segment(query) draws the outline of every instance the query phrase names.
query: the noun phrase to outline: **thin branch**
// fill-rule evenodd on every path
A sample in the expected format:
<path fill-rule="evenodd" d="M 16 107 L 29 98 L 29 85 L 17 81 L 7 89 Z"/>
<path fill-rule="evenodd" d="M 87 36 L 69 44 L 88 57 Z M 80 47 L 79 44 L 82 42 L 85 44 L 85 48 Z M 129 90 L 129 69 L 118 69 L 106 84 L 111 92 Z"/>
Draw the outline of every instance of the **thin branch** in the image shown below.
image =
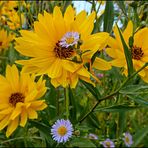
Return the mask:
<path fill-rule="evenodd" d="M 79 123 L 83 122 L 96 108 L 102 101 L 110 99 L 114 96 L 118 94 L 122 87 L 125 86 L 126 83 L 130 80 L 137 74 L 146 67 L 148 66 L 148 63 L 147 63 L 141 67 L 138 71 L 134 72 L 131 76 L 126 79 L 116 91 L 111 94 L 101 98 L 102 99 L 99 99 L 87 114 L 85 114 L 85 116 L 81 119 L 80 119 Z"/>

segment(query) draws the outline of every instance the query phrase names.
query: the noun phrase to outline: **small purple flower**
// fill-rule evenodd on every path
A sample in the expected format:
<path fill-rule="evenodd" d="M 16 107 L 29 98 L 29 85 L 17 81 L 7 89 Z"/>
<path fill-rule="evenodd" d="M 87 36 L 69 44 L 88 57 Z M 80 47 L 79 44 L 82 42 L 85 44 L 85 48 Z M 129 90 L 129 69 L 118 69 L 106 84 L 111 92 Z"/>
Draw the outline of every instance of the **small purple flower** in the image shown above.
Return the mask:
<path fill-rule="evenodd" d="M 100 143 L 102 144 L 104 148 L 114 148 L 115 146 L 113 141 L 112 141 L 108 138 L 104 141 Z"/>
<path fill-rule="evenodd" d="M 98 78 L 103 78 L 104 76 L 105 75 L 100 73 L 98 74 L 97 75 Z"/>
<path fill-rule="evenodd" d="M 77 32 L 68 32 L 61 38 L 63 39 L 61 39 L 59 44 L 63 47 L 69 48 L 67 47 L 75 45 L 78 43 L 79 39 L 79 33 Z"/>
<path fill-rule="evenodd" d="M 54 140 L 58 142 L 59 143 L 67 142 L 72 135 L 73 131 L 73 128 L 71 122 L 68 120 L 60 119 L 62 120 L 57 120 L 53 126 L 52 127 L 51 132 L 53 139 Z"/>
<path fill-rule="evenodd" d="M 129 147 L 133 144 L 132 135 L 130 133 L 126 132 L 124 135 L 124 138 L 123 139 L 126 146 Z"/>
<path fill-rule="evenodd" d="M 88 136 L 89 139 L 98 140 L 98 136 L 94 134 L 90 133 Z"/>

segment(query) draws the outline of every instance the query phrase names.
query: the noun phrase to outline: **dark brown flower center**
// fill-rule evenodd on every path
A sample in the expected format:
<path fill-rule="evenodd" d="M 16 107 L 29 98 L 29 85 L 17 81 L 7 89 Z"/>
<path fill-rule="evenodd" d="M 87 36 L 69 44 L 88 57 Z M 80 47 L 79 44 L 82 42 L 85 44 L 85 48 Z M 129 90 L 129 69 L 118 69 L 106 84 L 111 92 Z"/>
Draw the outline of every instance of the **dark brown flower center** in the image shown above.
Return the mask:
<path fill-rule="evenodd" d="M 19 102 L 22 102 L 23 104 L 25 97 L 22 93 L 17 92 L 17 93 L 10 94 L 12 95 L 9 97 L 9 103 L 13 105 L 13 106 L 17 106 L 15 105 Z"/>
<path fill-rule="evenodd" d="M 2 46 L 2 42 L 0 42 L 0 46 Z"/>
<path fill-rule="evenodd" d="M 56 45 L 54 49 L 54 50 L 56 57 L 61 58 L 59 59 L 64 59 L 72 57 L 74 53 L 74 50 L 70 47 L 66 47 L 68 48 L 60 46 L 59 43 L 60 42 L 56 43 Z"/>
<path fill-rule="evenodd" d="M 133 46 L 131 50 L 132 55 L 132 59 L 139 60 L 141 59 L 144 54 L 144 53 L 141 48 L 142 47 Z"/>

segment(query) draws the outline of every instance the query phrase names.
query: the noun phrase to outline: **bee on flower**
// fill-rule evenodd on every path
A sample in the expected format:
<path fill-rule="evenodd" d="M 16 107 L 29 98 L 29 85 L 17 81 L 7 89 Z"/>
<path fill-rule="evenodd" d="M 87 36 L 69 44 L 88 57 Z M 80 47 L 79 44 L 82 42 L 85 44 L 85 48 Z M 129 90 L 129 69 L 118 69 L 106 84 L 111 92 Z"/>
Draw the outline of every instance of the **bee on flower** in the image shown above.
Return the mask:
<path fill-rule="evenodd" d="M 51 79 L 51 83 L 56 87 L 61 86 L 66 87 L 69 85 L 73 88 L 75 88 L 78 82 L 79 78 L 89 83 L 92 83 L 90 77 L 92 76 L 84 66 L 85 63 L 90 62 L 92 57 L 99 49 L 103 49 L 106 45 L 106 41 L 109 36 L 108 33 L 102 32 L 103 33 L 98 33 L 91 35 L 94 25 L 95 16 L 95 12 L 92 12 L 88 17 L 85 11 L 80 12 L 77 16 L 75 13 L 75 11 L 70 5 L 66 10 L 65 14 L 63 15 L 59 7 L 56 6 L 53 11 L 53 14 L 49 14 L 45 10 L 43 15 L 41 14 L 38 15 L 38 21 L 34 21 L 34 31 L 30 31 L 22 30 L 20 32 L 22 36 L 16 39 L 17 44 L 16 49 L 17 51 L 26 56 L 31 57 L 29 60 L 20 60 L 15 62 L 19 64 L 24 65 L 24 72 L 31 73 L 35 73 L 38 75 L 47 74 Z M 110 64 L 108 67 L 110 70 Z M 104 61 L 102 59 L 102 64 Z"/>
<path fill-rule="evenodd" d="M 45 102 L 45 100 L 37 100 L 40 98 L 45 94 L 46 90 L 45 83 L 46 82 L 42 80 L 42 76 L 37 82 L 35 82 L 35 78 L 32 74 L 32 76 L 25 74 L 21 72 L 19 76 L 19 73 L 17 68 L 15 65 L 11 66 L 8 65 L 6 68 L 6 75 L 5 77 L 1 75 L 0 76 L 0 85 L 2 86 L 0 92 L 0 130 L 4 129 L 7 126 L 6 135 L 8 138 L 16 129 L 19 125 L 23 127 L 27 124 L 27 119 L 37 119 L 38 117 L 37 111 L 44 110 L 47 106 Z"/>

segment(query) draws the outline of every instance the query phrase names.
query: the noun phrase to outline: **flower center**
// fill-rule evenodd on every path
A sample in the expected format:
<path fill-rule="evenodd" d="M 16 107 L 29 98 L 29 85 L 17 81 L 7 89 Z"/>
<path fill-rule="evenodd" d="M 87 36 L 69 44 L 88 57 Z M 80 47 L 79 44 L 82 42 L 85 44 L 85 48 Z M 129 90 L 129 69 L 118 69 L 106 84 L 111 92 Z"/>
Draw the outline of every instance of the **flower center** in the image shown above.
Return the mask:
<path fill-rule="evenodd" d="M 74 41 L 74 37 L 69 37 L 71 38 L 67 38 L 66 41 L 67 44 L 72 44 Z"/>
<path fill-rule="evenodd" d="M 125 137 L 125 140 L 128 144 L 129 142 L 130 141 L 128 137 Z"/>
<path fill-rule="evenodd" d="M 144 53 L 140 47 L 134 46 L 133 46 L 131 50 L 132 56 L 133 59 L 140 60 L 144 54 Z"/>
<path fill-rule="evenodd" d="M 2 42 L 0 42 L 0 46 L 2 46 Z"/>
<path fill-rule="evenodd" d="M 111 145 L 110 142 L 106 142 L 106 146 L 109 148 L 110 148 Z"/>
<path fill-rule="evenodd" d="M 25 96 L 21 93 L 18 92 L 16 93 L 11 94 L 10 98 L 9 96 L 9 103 L 13 105 L 13 106 L 17 106 L 15 105 L 19 102 L 22 102 L 23 104 Z"/>
<path fill-rule="evenodd" d="M 63 47 L 66 47 L 67 48 L 71 46 L 77 45 L 80 37 L 79 38 L 79 33 L 77 32 L 68 32 L 61 38 L 63 39 L 61 39 L 59 44 Z"/>
<path fill-rule="evenodd" d="M 64 126 L 62 126 L 58 128 L 58 133 L 60 136 L 64 136 L 67 132 L 67 128 Z"/>
<path fill-rule="evenodd" d="M 74 50 L 71 48 L 69 47 L 65 48 L 67 47 L 63 47 L 58 43 L 60 42 L 56 43 L 56 47 L 55 45 L 54 51 L 56 56 L 57 57 L 61 59 L 64 59 L 72 57 L 74 53 Z"/>

